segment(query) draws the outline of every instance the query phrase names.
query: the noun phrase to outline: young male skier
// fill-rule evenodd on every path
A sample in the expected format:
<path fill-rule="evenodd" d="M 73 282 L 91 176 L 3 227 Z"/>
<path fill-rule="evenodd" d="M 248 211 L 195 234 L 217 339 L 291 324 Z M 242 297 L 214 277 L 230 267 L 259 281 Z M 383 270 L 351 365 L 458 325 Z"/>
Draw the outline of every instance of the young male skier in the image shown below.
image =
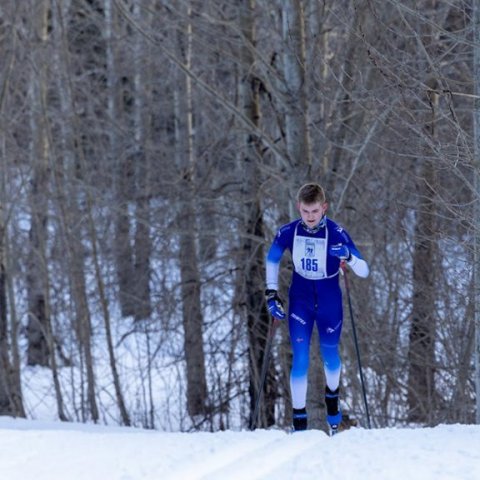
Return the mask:
<path fill-rule="evenodd" d="M 297 205 L 301 218 L 281 227 L 278 232 L 268 252 L 266 264 L 266 289 L 265 293 L 269 310 L 272 316 L 280 320 L 286 318 L 283 303 L 278 294 L 278 277 L 281 258 L 286 249 L 290 250 L 294 268 L 289 291 L 288 321 L 293 358 L 290 380 L 290 386 L 293 409 L 293 426 L 295 431 L 307 429 L 306 399 L 310 341 L 314 323 L 317 327 L 320 341 L 320 349 L 323 360 L 326 384 L 325 400 L 327 408 L 327 420 L 332 434 L 336 433 L 342 417 L 339 407 L 339 387 L 341 364 L 338 347 L 341 333 L 343 318 L 342 297 L 339 281 L 340 262 L 344 260 L 359 277 L 368 277 L 369 268 L 347 232 L 325 215 L 328 205 L 323 188 L 315 183 L 308 183 L 300 188 L 297 195 Z"/>

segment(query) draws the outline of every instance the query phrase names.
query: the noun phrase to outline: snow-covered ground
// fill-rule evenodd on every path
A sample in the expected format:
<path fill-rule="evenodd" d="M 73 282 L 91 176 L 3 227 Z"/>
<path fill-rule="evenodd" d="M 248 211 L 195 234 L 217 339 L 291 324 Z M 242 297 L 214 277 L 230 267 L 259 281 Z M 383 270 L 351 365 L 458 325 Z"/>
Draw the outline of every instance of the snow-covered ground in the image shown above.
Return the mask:
<path fill-rule="evenodd" d="M 375 430 L 353 429 L 330 438 L 320 431 L 313 431 L 291 434 L 276 430 L 251 432 L 183 433 L 166 433 L 138 429 L 13 419 L 2 417 L 0 421 L 0 480 L 174 480 L 217 479 L 221 480 L 242 479 L 246 480 L 265 479 L 284 480 L 288 479 L 355 480 L 375 479 L 384 480 L 447 480 L 480 479 L 480 426 L 451 425 L 428 429 L 381 429 Z"/>

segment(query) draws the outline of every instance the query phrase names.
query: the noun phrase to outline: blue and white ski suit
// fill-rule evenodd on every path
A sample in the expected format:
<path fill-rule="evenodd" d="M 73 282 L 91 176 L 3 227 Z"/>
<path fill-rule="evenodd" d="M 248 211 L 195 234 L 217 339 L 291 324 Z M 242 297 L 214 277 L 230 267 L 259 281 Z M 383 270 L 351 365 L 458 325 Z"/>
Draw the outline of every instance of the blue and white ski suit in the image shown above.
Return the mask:
<path fill-rule="evenodd" d="M 339 282 L 340 258 L 328 254 L 329 246 L 341 244 L 346 245 L 351 253 L 351 258 L 347 263 L 358 276 L 367 277 L 369 272 L 368 266 L 348 234 L 344 229 L 328 218 L 324 216 L 316 229 L 309 229 L 298 219 L 280 228 L 268 252 L 266 264 L 266 288 L 278 290 L 278 277 L 281 258 L 286 249 L 290 250 L 294 269 L 289 291 L 289 313 L 288 317 L 293 359 L 290 381 L 293 408 L 298 409 L 304 408 L 306 403 L 307 377 L 310 342 L 314 323 L 316 323 L 320 340 L 320 349 L 324 364 L 324 368 L 327 386 L 333 391 L 339 386 L 341 363 L 338 349 L 343 319 L 342 296 Z"/>

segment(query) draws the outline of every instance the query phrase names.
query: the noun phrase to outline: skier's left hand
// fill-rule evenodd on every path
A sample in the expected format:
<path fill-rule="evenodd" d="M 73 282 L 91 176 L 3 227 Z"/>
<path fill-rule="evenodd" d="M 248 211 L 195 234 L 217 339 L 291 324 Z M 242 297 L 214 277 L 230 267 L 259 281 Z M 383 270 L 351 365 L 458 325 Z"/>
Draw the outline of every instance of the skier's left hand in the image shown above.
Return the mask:
<path fill-rule="evenodd" d="M 351 256 L 351 254 L 349 248 L 345 245 L 341 244 L 337 244 L 329 247 L 329 251 L 328 251 L 330 255 L 337 257 L 341 260 L 346 260 L 346 261 L 350 260 Z"/>

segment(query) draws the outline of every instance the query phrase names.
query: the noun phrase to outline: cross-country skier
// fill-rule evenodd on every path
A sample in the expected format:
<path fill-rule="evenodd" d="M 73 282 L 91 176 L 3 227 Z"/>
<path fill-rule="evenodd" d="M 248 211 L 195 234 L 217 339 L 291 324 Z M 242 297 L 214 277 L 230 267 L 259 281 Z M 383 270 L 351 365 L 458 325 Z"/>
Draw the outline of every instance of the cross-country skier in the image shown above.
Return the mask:
<path fill-rule="evenodd" d="M 306 396 L 310 341 L 314 323 L 318 328 L 321 355 L 323 359 L 326 384 L 325 400 L 327 408 L 327 418 L 332 434 L 336 432 L 342 417 L 339 407 L 339 386 L 341 363 L 338 347 L 343 322 L 342 296 L 339 281 L 340 262 L 344 260 L 359 277 L 368 277 L 369 268 L 347 232 L 325 215 L 328 205 L 323 188 L 315 183 L 308 183 L 300 188 L 297 195 L 297 205 L 301 218 L 281 227 L 268 251 L 266 267 L 266 289 L 265 293 L 269 310 L 272 316 L 278 319 L 284 319 L 286 315 L 282 301 L 277 293 L 279 268 L 283 253 L 287 248 L 291 253 L 294 269 L 289 292 L 288 320 L 293 359 L 290 377 L 290 385 L 293 409 L 293 426 L 295 431 L 307 429 Z"/>

